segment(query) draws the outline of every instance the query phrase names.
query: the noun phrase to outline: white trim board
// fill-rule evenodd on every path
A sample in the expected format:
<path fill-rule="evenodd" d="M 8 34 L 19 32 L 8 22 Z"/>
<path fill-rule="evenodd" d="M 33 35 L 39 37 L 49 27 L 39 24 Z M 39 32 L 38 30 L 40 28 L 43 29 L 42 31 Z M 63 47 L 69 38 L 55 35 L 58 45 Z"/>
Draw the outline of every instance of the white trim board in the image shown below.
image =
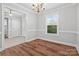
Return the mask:
<path fill-rule="evenodd" d="M 64 31 L 60 30 L 59 32 L 66 33 L 76 34 L 79 35 L 79 32 L 77 31 Z"/>
<path fill-rule="evenodd" d="M 34 40 L 36 40 L 36 38 L 34 38 L 30 39 L 28 41 L 28 39 L 23 42 L 15 44 L 14 46 L 18 45 L 26 42 L 30 42 Z M 5 47 L 1 49 L 0 50 L 1 51 L 2 51 L 8 48 L 13 47 L 13 46 L 12 46 L 5 48 Z"/>
<path fill-rule="evenodd" d="M 75 47 L 76 48 L 78 53 L 79 53 L 79 46 L 78 46 L 75 44 L 63 42 L 58 41 L 50 39 L 44 38 L 36 38 L 39 39 L 45 40 L 51 42 L 56 42 L 57 43 L 66 45 Z"/>
<path fill-rule="evenodd" d="M 0 47 L 0 51 L 3 51 L 1 49 Z"/>
<path fill-rule="evenodd" d="M 77 34 L 79 32 L 73 31 L 64 31 L 60 30 L 59 32 L 66 33 Z"/>
<path fill-rule="evenodd" d="M 79 46 L 76 46 L 76 48 L 79 55 Z"/>
<path fill-rule="evenodd" d="M 2 47 L 1 49 L 0 47 L 0 52 L 3 51 Z"/>
<path fill-rule="evenodd" d="M 38 38 L 34 38 L 30 39 L 25 41 L 26 42 L 30 42 L 37 39 Z"/>
<path fill-rule="evenodd" d="M 25 42 L 29 42 L 37 39 L 40 39 L 52 42 L 54 42 L 66 45 L 73 46 L 77 49 L 77 50 L 79 54 L 79 47 L 77 45 L 70 43 L 63 42 L 57 41 L 50 39 L 37 37 L 35 38 L 33 38 L 25 41 Z M 0 49 L 0 51 L 2 51 L 6 49 L 5 47 L 4 49 Z M 20 44 L 24 43 L 23 41 L 22 43 L 18 43 Z M 18 45 L 18 44 L 17 43 L 17 45 Z M 10 47 L 9 46 L 9 48 L 10 48 Z"/>
<path fill-rule="evenodd" d="M 72 46 L 76 47 L 76 44 L 75 44 L 64 42 L 54 40 L 45 38 L 39 38 L 39 37 L 36 39 L 40 39 L 52 42 L 54 42 L 66 45 Z"/>

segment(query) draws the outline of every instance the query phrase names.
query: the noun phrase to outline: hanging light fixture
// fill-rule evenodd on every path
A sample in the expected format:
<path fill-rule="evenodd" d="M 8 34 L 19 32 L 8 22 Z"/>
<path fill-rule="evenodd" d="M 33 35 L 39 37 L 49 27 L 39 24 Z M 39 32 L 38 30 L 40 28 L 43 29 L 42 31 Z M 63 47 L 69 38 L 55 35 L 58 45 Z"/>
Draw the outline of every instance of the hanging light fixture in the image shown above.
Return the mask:
<path fill-rule="evenodd" d="M 44 3 L 34 3 L 36 4 L 32 4 L 32 10 L 33 10 L 38 13 L 44 10 L 45 10 L 44 5 Z"/>

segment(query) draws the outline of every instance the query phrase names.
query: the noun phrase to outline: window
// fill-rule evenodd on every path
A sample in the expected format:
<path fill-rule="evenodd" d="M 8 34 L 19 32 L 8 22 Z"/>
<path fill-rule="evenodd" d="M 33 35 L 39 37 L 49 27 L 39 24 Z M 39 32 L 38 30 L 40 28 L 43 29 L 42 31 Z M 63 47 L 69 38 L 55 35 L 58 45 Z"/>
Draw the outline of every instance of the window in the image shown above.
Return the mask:
<path fill-rule="evenodd" d="M 53 16 L 48 16 L 47 19 L 47 33 L 57 34 L 58 30 L 57 32 L 58 26 L 58 15 L 51 15 Z"/>

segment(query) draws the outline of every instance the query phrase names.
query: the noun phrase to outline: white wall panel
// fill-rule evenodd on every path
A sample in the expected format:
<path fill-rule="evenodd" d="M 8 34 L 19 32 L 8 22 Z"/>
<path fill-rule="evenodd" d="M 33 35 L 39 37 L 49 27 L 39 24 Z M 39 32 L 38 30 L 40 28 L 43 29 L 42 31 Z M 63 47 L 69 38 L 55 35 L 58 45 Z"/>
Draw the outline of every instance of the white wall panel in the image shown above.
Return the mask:
<path fill-rule="evenodd" d="M 38 33 L 38 37 L 39 37 L 47 38 L 53 40 L 61 41 L 69 43 L 76 44 L 76 39 L 77 41 L 76 36 L 76 34 L 72 33 L 68 33 L 68 31 L 76 32 L 76 24 L 77 26 L 76 21 L 77 23 L 76 18 L 76 12 L 77 8 L 76 10 L 77 6 L 74 4 L 70 4 L 72 5 L 62 6 L 61 6 L 55 9 L 51 9 L 47 11 L 43 14 L 41 14 L 37 17 L 39 18 L 38 21 L 38 26 L 37 24 L 38 30 L 40 29 L 40 32 L 39 30 Z M 59 35 L 48 34 L 44 33 L 46 32 L 46 22 L 45 15 L 53 14 L 53 12 L 56 13 L 54 12 L 58 12 L 59 18 Z M 63 33 L 63 31 L 64 31 L 64 32 Z"/>
<path fill-rule="evenodd" d="M 2 47 L 2 4 L 0 2 L 0 50 Z"/>

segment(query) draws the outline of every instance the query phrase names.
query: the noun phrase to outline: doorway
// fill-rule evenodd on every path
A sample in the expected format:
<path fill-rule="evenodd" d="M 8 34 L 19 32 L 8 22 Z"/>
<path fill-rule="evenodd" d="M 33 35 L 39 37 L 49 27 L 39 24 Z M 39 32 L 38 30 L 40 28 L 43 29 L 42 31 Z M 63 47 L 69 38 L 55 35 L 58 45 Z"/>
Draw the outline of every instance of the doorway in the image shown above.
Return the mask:
<path fill-rule="evenodd" d="M 25 42 L 25 36 L 23 34 L 24 32 L 23 31 L 25 27 L 24 28 L 25 24 L 22 22 L 25 22 L 25 14 L 23 13 L 21 13 L 16 10 L 11 9 L 6 7 L 5 9 L 4 7 L 4 18 L 2 19 L 4 19 L 3 23 L 5 24 L 3 24 L 4 30 L 3 34 L 4 32 L 4 37 L 3 35 L 4 39 L 4 48 L 8 48 L 16 45 L 21 43 Z"/>
<path fill-rule="evenodd" d="M 4 38 L 7 39 L 8 37 L 8 20 L 9 20 L 6 16 L 4 19 Z"/>

